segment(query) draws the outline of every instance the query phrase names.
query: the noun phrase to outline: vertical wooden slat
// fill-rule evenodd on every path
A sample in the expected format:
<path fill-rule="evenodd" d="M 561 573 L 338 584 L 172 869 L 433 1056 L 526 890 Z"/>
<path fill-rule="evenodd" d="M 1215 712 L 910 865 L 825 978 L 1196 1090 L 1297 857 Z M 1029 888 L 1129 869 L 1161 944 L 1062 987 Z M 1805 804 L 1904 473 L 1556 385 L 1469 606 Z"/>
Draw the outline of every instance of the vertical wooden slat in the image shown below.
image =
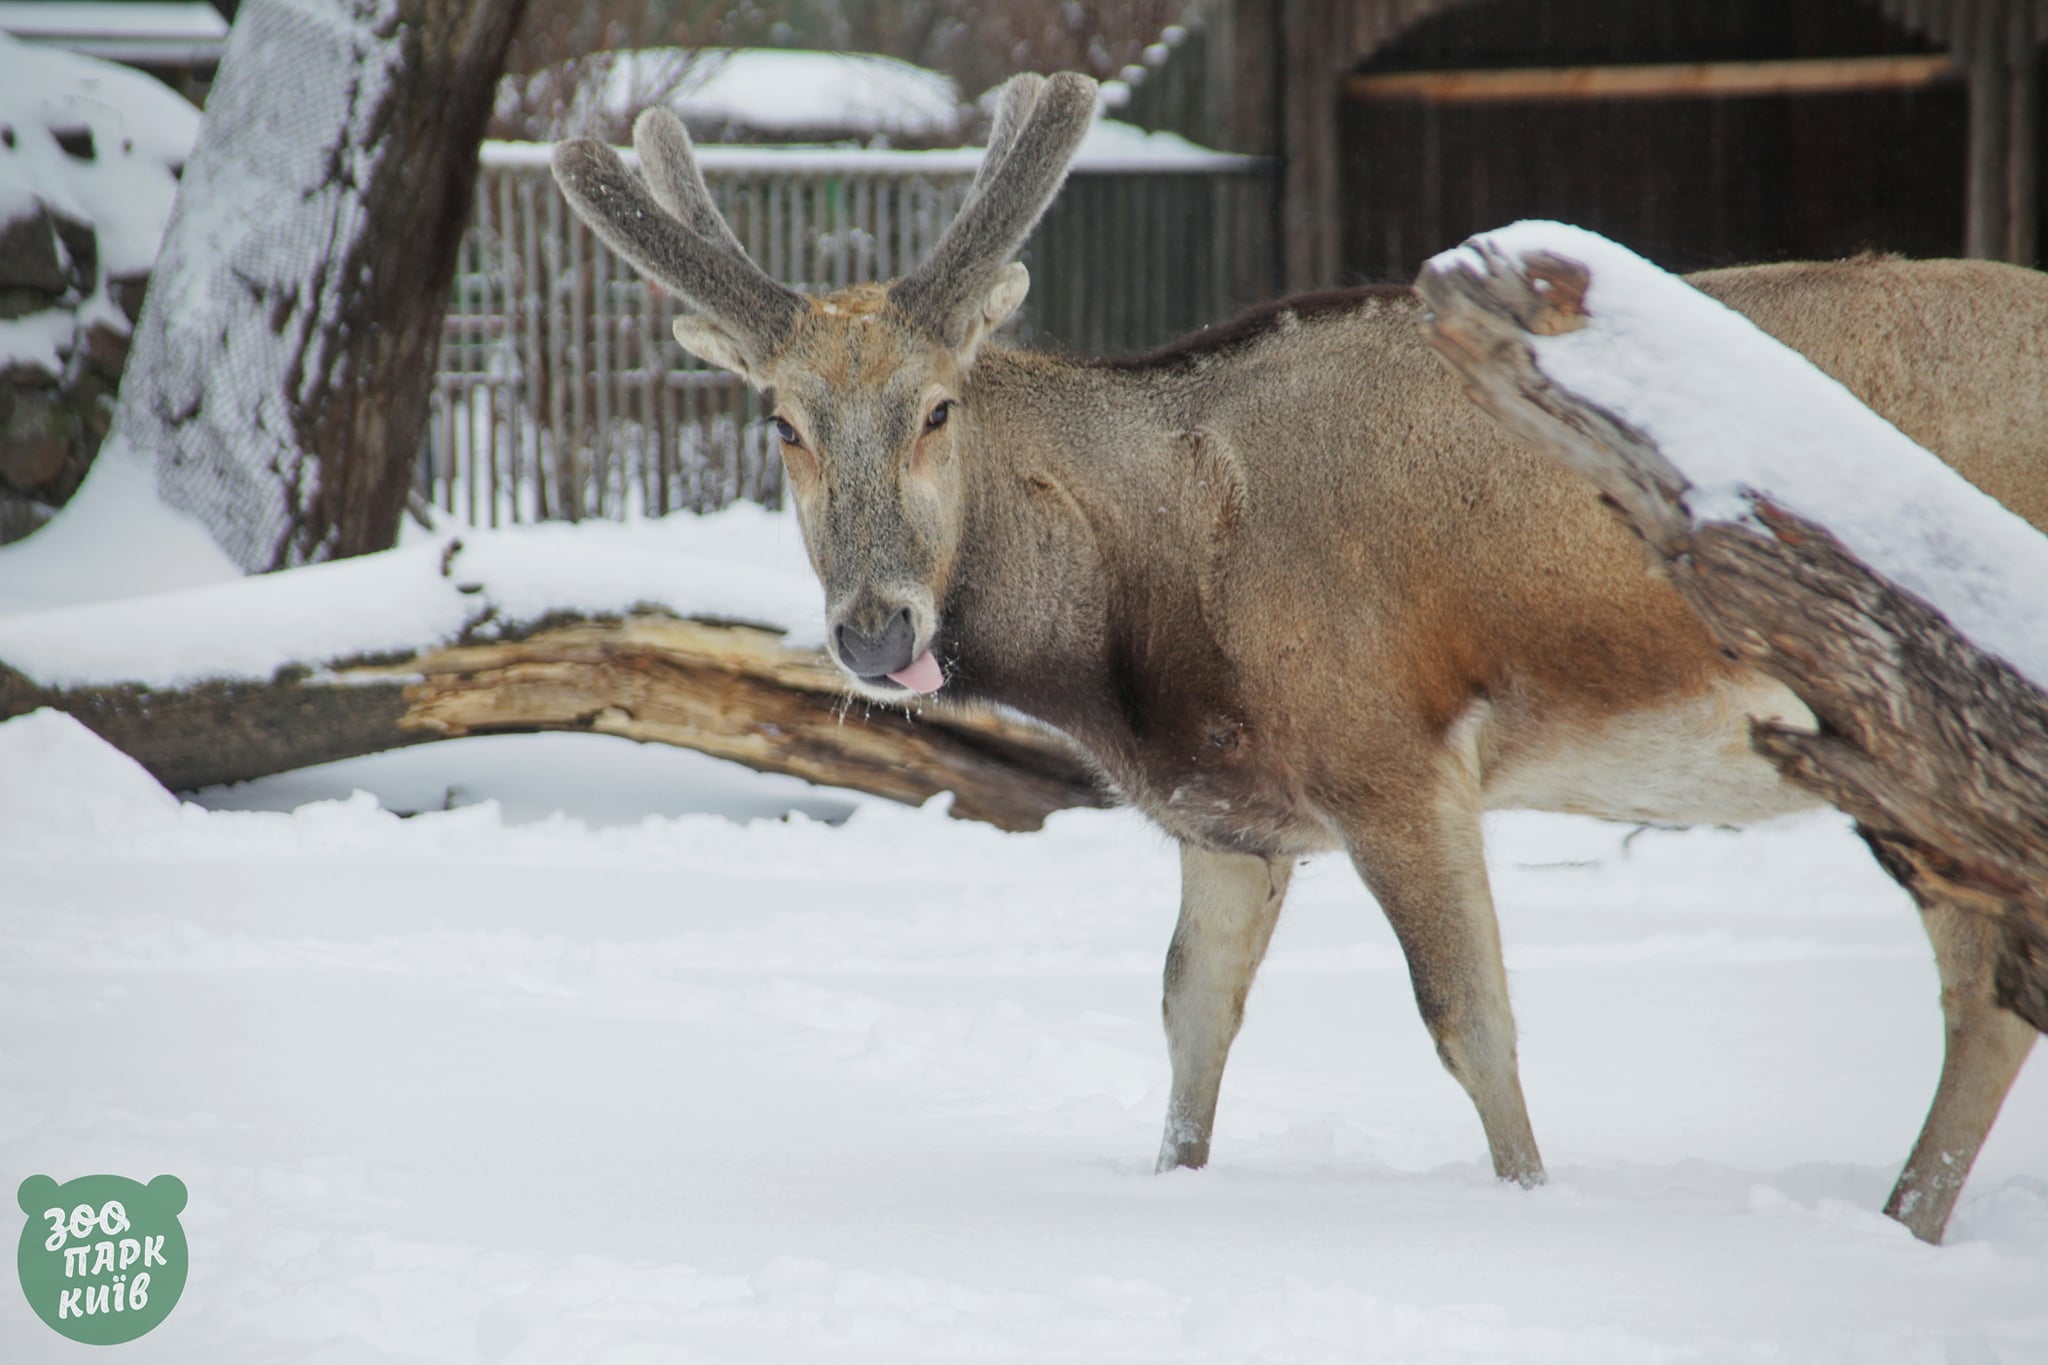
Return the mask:
<path fill-rule="evenodd" d="M 546 442 L 545 387 L 548 371 L 542 340 L 542 310 L 545 285 L 539 250 L 539 216 L 536 203 L 538 191 L 534 180 L 522 179 L 520 197 L 520 230 L 525 274 L 521 286 L 525 340 L 521 366 L 532 417 L 528 426 L 531 442 L 531 459 L 524 472 L 532 492 L 534 518 L 546 519 L 548 504 L 545 474 Z"/>
<path fill-rule="evenodd" d="M 877 279 L 888 278 L 879 273 L 875 259 L 876 225 L 875 215 L 880 181 L 878 177 L 862 177 L 855 183 L 857 196 L 854 222 L 859 233 L 857 254 L 853 268 L 854 274 L 859 278 Z"/>
<path fill-rule="evenodd" d="M 1282 224 L 1285 237 L 1285 286 L 1296 291 L 1332 284 L 1338 269 L 1336 243 L 1340 201 L 1336 185 L 1337 139 L 1335 98 L 1283 100 L 1282 146 L 1284 170 Z M 1332 0 L 1279 0 L 1285 80 L 1290 84 L 1303 83 L 1318 89 L 1330 84 L 1335 74 L 1332 63 L 1345 60 L 1350 53 L 1365 50 L 1340 37 Z"/>
<path fill-rule="evenodd" d="M 891 254 L 894 270 L 899 277 L 914 268 L 916 260 L 909 247 L 917 216 L 927 192 L 923 176 L 910 175 L 903 178 L 897 186 L 896 205 L 896 221 L 892 237 Z"/>
<path fill-rule="evenodd" d="M 519 406 L 516 388 L 519 372 L 514 353 L 513 320 L 519 316 L 516 295 L 517 268 L 513 253 L 511 198 L 508 176 L 491 172 L 486 182 L 496 219 L 495 292 L 499 314 L 491 351 L 494 378 L 492 479 L 494 488 L 491 523 L 494 529 L 501 523 L 500 504 L 507 493 L 516 498 L 516 457 L 521 437 L 518 426 Z M 515 511 L 506 511 L 505 519 L 516 520 Z"/>
<path fill-rule="evenodd" d="M 901 181 L 893 177 L 885 177 L 879 183 L 876 198 L 873 269 L 878 280 L 898 277 L 901 273 L 894 264 L 891 236 L 892 210 L 900 190 Z"/>
<path fill-rule="evenodd" d="M 747 418 L 745 393 L 734 393 L 734 427 L 740 438 L 729 443 L 723 449 L 722 471 L 718 496 L 720 505 L 738 500 L 742 495 L 742 473 L 746 454 L 745 427 Z"/>
<path fill-rule="evenodd" d="M 597 243 L 579 219 L 569 224 L 567 234 L 570 251 L 568 264 L 569 310 L 566 345 L 563 350 L 563 362 L 568 381 L 570 439 L 566 442 L 561 465 L 563 511 L 568 520 L 578 521 L 588 514 L 587 475 L 589 462 L 585 447 L 588 436 L 588 396 L 589 256 Z"/>
<path fill-rule="evenodd" d="M 471 436 L 481 491 L 479 496 L 481 524 L 488 524 L 492 516 L 496 492 L 493 463 L 499 441 L 496 431 L 497 387 L 493 370 L 497 322 L 503 311 L 494 299 L 500 274 L 494 267 L 492 246 L 497 230 L 487 187 L 478 186 L 475 209 L 480 219 L 480 230 L 471 234 L 470 328 L 474 390 L 469 401 Z"/>
<path fill-rule="evenodd" d="M 845 284 L 845 268 L 844 241 L 839 213 L 840 204 L 831 176 L 818 176 L 812 182 L 812 217 L 816 224 L 817 256 L 814 279 L 835 289 Z"/>
<path fill-rule="evenodd" d="M 433 389 L 437 403 L 430 415 L 427 468 L 434 485 L 426 493 L 431 504 L 451 513 L 454 486 L 452 434 L 449 423 L 449 414 L 452 406 L 451 379 L 457 361 L 449 353 L 451 344 L 444 329 L 442 366 Z"/>
<path fill-rule="evenodd" d="M 668 364 L 656 368 L 651 378 L 650 392 L 659 416 L 659 434 L 652 451 L 656 469 L 656 503 L 662 516 L 678 509 L 678 492 L 673 475 L 676 461 L 676 449 L 681 438 L 681 433 L 671 380 L 673 376 Z"/>
<path fill-rule="evenodd" d="M 1113 237 L 1121 188 L 1119 181 L 1104 177 L 1094 198 L 1089 259 L 1110 262 L 1116 259 L 1116 246 Z M 1107 353 L 1128 350 L 1109 330 L 1109 318 L 1123 307 L 1119 290 L 1102 289 L 1091 294 L 1089 328 L 1081 342 L 1090 352 Z"/>
<path fill-rule="evenodd" d="M 558 194 L 547 194 L 543 243 L 545 255 L 540 300 L 545 319 L 545 358 L 548 381 L 548 435 L 547 465 L 541 473 L 543 519 L 573 518 L 573 510 L 561 503 L 566 481 L 561 470 L 570 457 L 567 423 L 568 343 L 565 315 L 568 289 L 564 271 L 568 243 L 564 240 L 562 200 Z"/>
<path fill-rule="evenodd" d="M 1165 339 L 1163 305 L 1167 292 L 1146 281 L 1147 271 L 1131 270 L 1135 308 L 1143 330 L 1134 340 L 1136 349 L 1150 349 Z M 1132 176 L 1129 185 L 1138 241 L 1150 244 L 1156 251 L 1162 240 L 1160 205 L 1153 192 L 1152 177 Z M 1172 287 L 1179 272 L 1179 262 L 1173 262 L 1168 273 L 1168 288 Z"/>
<path fill-rule="evenodd" d="M 814 183 L 809 176 L 791 179 L 788 192 L 790 203 L 790 265 L 792 282 L 801 287 L 814 282 L 817 278 L 811 234 L 814 218 L 810 203 Z"/>
<path fill-rule="evenodd" d="M 1966 61 L 1969 105 L 1968 152 L 1965 215 L 1965 255 L 1996 260 L 2004 255 L 2008 238 L 2006 218 L 2008 173 L 2009 68 L 2004 54 L 2009 0 L 1975 0 Z"/>
<path fill-rule="evenodd" d="M 1098 344 L 1107 352 L 1128 353 L 1144 349 L 1138 326 L 1138 313 L 1142 305 L 1139 291 L 1146 287 L 1134 271 L 1126 268 L 1116 271 L 1120 286 L 1111 305 L 1101 312 L 1102 339 Z M 1100 225 L 1101 250 L 1109 254 L 1104 258 L 1116 262 L 1121 254 L 1116 238 L 1119 231 L 1133 231 L 1135 224 L 1135 187 L 1128 177 L 1114 176 L 1104 182 L 1109 192 L 1110 211 L 1102 217 Z"/>
<path fill-rule="evenodd" d="M 594 516 L 613 516 L 617 492 L 611 466 L 614 448 L 613 397 L 616 376 L 613 358 L 615 312 L 612 287 L 615 257 L 603 243 L 593 240 L 590 245 L 590 366 L 592 423 L 589 429 L 590 478 L 588 511 Z"/>
<path fill-rule="evenodd" d="M 2008 46 L 2008 120 L 2007 170 L 2005 186 L 2007 230 L 2005 258 L 2017 264 L 2033 266 L 2037 250 L 2038 206 L 2038 150 L 2040 46 L 2041 33 L 2033 6 L 2021 0 L 2011 6 Z"/>
<path fill-rule="evenodd" d="M 706 447 L 709 419 L 705 411 L 702 394 L 693 371 L 687 384 L 677 391 L 682 408 L 681 429 L 683 435 L 678 450 L 678 475 L 682 504 L 694 511 L 704 511 L 701 474 L 702 467 L 701 452 Z"/>
<path fill-rule="evenodd" d="M 1207 252 L 1208 279 L 1206 296 L 1193 325 L 1199 327 L 1206 321 L 1220 321 L 1234 310 L 1230 297 L 1230 266 L 1225 249 L 1234 231 L 1235 221 L 1232 213 L 1235 185 L 1233 177 L 1219 176 L 1209 179 L 1205 187 L 1209 204 L 1203 221 L 1213 227 L 1203 243 Z"/>
<path fill-rule="evenodd" d="M 481 306 L 476 294 L 480 265 L 476 233 L 465 235 L 458 252 L 457 305 L 464 334 L 464 354 L 459 381 L 457 429 L 461 454 L 467 466 L 464 502 L 468 524 L 477 525 L 480 477 L 474 413 L 475 377 L 474 366 L 478 352 L 474 330 L 480 320 Z"/>
<path fill-rule="evenodd" d="M 442 430 L 443 414 L 447 401 L 446 378 L 455 365 L 453 338 L 448 324 L 444 321 L 440 342 L 437 348 L 435 381 L 430 389 L 425 451 L 415 459 L 414 472 L 415 484 L 425 484 L 418 491 L 431 503 L 437 497 L 440 479 L 438 464 L 444 457 Z"/>
<path fill-rule="evenodd" d="M 658 303 L 644 282 L 635 285 L 638 357 L 637 373 L 640 419 L 645 435 L 642 451 L 644 496 L 649 514 L 660 515 L 669 512 L 667 466 L 665 454 L 670 436 L 662 390 L 667 368 L 667 346 L 656 325 Z M 652 470 L 643 468 L 650 462 Z"/>
<path fill-rule="evenodd" d="M 438 433 L 437 446 L 434 461 L 441 487 L 438 503 L 442 510 L 452 516 L 455 510 L 456 490 L 458 484 L 453 423 L 454 396 L 452 392 L 454 381 L 445 377 L 436 385 L 442 401 L 436 419 Z"/>

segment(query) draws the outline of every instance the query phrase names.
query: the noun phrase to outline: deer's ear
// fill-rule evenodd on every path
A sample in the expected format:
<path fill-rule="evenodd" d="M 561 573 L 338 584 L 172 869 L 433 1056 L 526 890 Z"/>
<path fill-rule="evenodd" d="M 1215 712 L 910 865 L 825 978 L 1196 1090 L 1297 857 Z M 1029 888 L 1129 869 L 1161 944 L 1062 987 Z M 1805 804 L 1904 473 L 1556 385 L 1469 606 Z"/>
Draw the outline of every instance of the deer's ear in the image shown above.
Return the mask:
<path fill-rule="evenodd" d="M 1021 262 L 1010 262 L 1001 269 L 994 284 L 985 297 L 981 308 L 974 317 L 958 356 L 959 362 L 963 367 L 970 365 L 982 341 L 1009 320 L 1021 306 L 1027 296 L 1030 282 L 1028 270 Z"/>
<path fill-rule="evenodd" d="M 711 365 L 734 373 L 756 388 L 764 387 L 757 364 L 735 336 L 705 314 L 690 314 L 676 318 L 672 328 L 675 339 L 685 349 Z"/>

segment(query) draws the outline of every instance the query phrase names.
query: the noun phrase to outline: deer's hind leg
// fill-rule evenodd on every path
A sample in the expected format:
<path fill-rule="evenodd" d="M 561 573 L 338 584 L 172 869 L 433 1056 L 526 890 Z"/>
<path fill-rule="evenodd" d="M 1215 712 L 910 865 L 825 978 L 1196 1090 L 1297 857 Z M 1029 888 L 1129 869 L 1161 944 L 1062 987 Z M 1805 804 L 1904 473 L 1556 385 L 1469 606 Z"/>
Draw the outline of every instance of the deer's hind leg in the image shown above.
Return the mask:
<path fill-rule="evenodd" d="M 1355 866 L 1384 911 L 1404 951 L 1417 1004 L 1444 1066 L 1465 1089 L 1479 1113 L 1496 1175 L 1529 1187 L 1546 1180 L 1519 1079 L 1516 1036 L 1496 916 L 1484 861 L 1480 789 L 1475 760 L 1452 746 L 1406 789 L 1420 798 L 1405 802 L 1376 801 L 1350 817 L 1347 838 Z"/>
<path fill-rule="evenodd" d="M 1172 1069 L 1171 1095 L 1156 1169 L 1199 1168 L 1207 1162 L 1221 1079 L 1255 973 L 1266 951 L 1292 874 L 1292 860 L 1214 852 L 1186 844 L 1182 846 L 1182 896 L 1178 922 L 1165 964 L 1163 1012 Z"/>
<path fill-rule="evenodd" d="M 2031 1025 L 1998 1003 L 1995 976 L 2003 939 L 1992 919 L 1937 901 L 1922 904 L 1923 921 L 1935 949 L 1946 1029 L 1945 1056 L 1938 1087 L 1925 1124 L 1884 1209 L 1923 1241 L 1938 1243 L 1976 1157 L 2038 1034 Z"/>

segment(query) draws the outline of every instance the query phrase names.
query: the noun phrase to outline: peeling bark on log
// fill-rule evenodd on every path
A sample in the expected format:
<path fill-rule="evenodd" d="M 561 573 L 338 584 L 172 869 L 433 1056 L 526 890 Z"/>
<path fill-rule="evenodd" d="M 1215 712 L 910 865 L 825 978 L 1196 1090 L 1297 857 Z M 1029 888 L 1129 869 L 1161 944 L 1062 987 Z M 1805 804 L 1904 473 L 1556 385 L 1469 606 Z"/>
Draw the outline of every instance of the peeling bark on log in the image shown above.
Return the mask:
<path fill-rule="evenodd" d="M 847 696 L 840 673 L 816 652 L 790 648 L 772 630 L 639 613 L 622 619 L 558 619 L 518 639 L 427 648 L 406 659 L 285 670 L 269 682 L 217 681 L 172 691 L 132 685 L 50 690 L 0 666 L 0 718 L 47 706 L 68 712 L 137 760 L 174 791 L 233 781 L 431 740 L 477 734 L 578 731 L 679 745 L 754 767 L 917 804 L 942 790 L 955 793 L 952 814 L 1015 830 L 1037 829 L 1055 809 L 1110 804 L 1088 766 L 1058 737 L 997 714 L 925 703 L 907 711 L 875 707 Z"/>
<path fill-rule="evenodd" d="M 1792 778 L 1852 815 L 1881 862 L 1924 906 L 1947 903 L 1995 920 L 2006 948 L 1998 970 L 1999 1003 L 2048 1032 L 2048 696 L 2000 660 L 1982 653 L 1927 604 L 1893 586 L 1849 553 L 1826 528 L 1764 501 L 1754 511 L 1762 529 L 1726 522 L 1695 523 L 1684 501 L 1691 485 L 1646 436 L 1617 416 L 1555 385 L 1537 365 L 1529 340 L 1582 328 L 1588 271 L 1573 261 L 1531 252 L 1523 267 L 1484 249 L 1485 269 L 1430 267 L 1416 285 L 1431 308 L 1428 341 L 1465 381 L 1470 394 L 1493 418 L 1592 481 L 1647 546 L 1726 652 L 1787 684 L 1820 722 L 1817 734 L 1765 722 L 1754 725 L 1751 742 Z"/>

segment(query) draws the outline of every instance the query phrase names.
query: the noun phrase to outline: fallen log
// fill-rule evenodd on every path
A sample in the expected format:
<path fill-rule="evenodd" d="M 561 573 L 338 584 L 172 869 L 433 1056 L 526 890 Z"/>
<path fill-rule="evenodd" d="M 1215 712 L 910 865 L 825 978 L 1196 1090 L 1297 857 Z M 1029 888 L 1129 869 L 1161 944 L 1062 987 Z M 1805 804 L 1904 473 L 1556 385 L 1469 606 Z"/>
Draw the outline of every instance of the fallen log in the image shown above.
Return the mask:
<path fill-rule="evenodd" d="M 1879 860 L 1924 911 L 1977 917 L 1991 961 L 1991 1000 L 2048 1032 L 2048 706 L 2036 619 L 2045 541 L 1965 487 L 1931 509 L 1901 497 L 1896 524 L 1857 524 L 1861 556 L 1814 514 L 1836 492 L 1896 486 L 1906 468 L 1924 477 L 1935 458 L 1871 416 L 1850 394 L 1752 327 L 1745 336 L 1715 315 L 1711 346 L 1685 344 L 1674 331 L 1667 387 L 1650 380 L 1654 397 L 1630 392 L 1652 366 L 1567 343 L 1603 319 L 1588 297 L 1611 272 L 1637 284 L 1646 265 L 1593 238 L 1581 252 L 1542 248 L 1572 231 L 1490 233 L 1430 262 L 1416 284 L 1430 308 L 1426 337 L 1488 414 L 1594 484 L 1727 653 L 1784 682 L 1814 713 L 1817 730 L 1753 720 L 1751 743 L 1791 778 L 1851 815 Z M 1937 1241 L 2004 1087 L 1973 1111 L 1974 1141 L 1925 1129 L 1885 1210 L 1926 1240 Z M 1758 380 L 1796 386 L 1800 405 L 1830 423 L 1838 405 L 1853 433 L 1839 466 L 1749 413 Z M 1987 1071 L 2016 1072 L 2028 1041 L 2021 1030 L 2016 1055 L 1992 1064 L 1953 1012 L 1941 1088 L 1962 1093 Z M 1663 276 L 1656 301 L 1604 340 L 1647 349 L 1649 339 L 1628 327 L 1662 327 L 1697 301 L 1669 293 L 1683 284 Z M 1707 421 L 1690 431 L 1673 390 L 1719 394 Z M 1877 551 L 1916 576 L 1941 605 L 1907 589 L 1867 561 Z M 1727 487 L 1734 470 L 1784 472 L 1785 497 L 1766 478 Z M 1722 344 L 1748 364 L 1716 369 Z M 1950 615 L 1968 617 L 1981 640 L 1964 635 Z"/>
<path fill-rule="evenodd" d="M 294 612 L 293 575 L 348 576 L 351 592 L 403 597 L 446 591 L 457 606 L 440 617 L 450 625 L 408 649 L 381 638 L 373 651 L 346 658 L 299 660 L 251 677 L 251 667 L 197 667 L 197 676 L 124 681 L 102 675 L 80 679 L 23 631 L 0 628 L 0 719 L 46 706 L 71 713 L 174 790 L 189 790 L 429 741 L 481 734 L 581 731 L 681 746 L 772 772 L 915 804 L 951 791 L 953 815 L 1016 830 L 1037 829 L 1054 810 L 1110 804 L 1091 769 L 1056 735 L 1005 715 L 920 699 L 900 708 L 875 705 L 848 696 L 841 673 L 818 650 L 793 646 L 773 627 L 680 616 L 656 607 L 548 612 L 533 624 L 507 623 L 487 583 L 460 582 L 460 546 L 449 546 L 435 575 L 430 556 L 396 574 L 356 560 L 132 603 L 73 609 L 57 639 L 131 629 L 137 610 L 151 611 L 157 629 L 189 612 L 196 633 L 225 618 L 240 639 L 265 632 L 265 613 Z M 41 665 L 40 678 L 9 655 L 10 646 Z"/>
<path fill-rule="evenodd" d="M 562 624 L 520 640 L 455 646 L 419 658 L 400 728 L 442 736 L 575 728 L 686 747 L 753 767 L 917 804 L 944 790 L 954 793 L 952 814 L 1016 830 L 1037 829 L 1055 809 L 1109 804 L 1092 772 L 1065 742 L 1041 728 L 994 713 L 921 700 L 901 710 L 868 704 L 847 695 L 842 673 L 818 651 L 790 648 L 776 633 L 753 627 L 641 615 L 617 621 Z"/>

